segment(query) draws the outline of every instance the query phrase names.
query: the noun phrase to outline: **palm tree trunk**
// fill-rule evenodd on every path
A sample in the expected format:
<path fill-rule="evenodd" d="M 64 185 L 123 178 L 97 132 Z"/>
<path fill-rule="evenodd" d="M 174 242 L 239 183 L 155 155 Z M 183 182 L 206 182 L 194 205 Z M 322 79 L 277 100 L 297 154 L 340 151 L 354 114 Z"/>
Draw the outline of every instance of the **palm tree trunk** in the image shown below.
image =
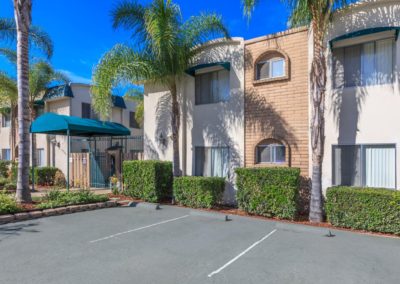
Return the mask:
<path fill-rule="evenodd" d="M 173 152 L 173 173 L 174 177 L 181 176 L 180 163 L 180 157 L 179 140 L 180 118 L 180 114 L 179 105 L 177 97 L 177 91 L 176 82 L 172 83 L 170 89 L 172 100 L 171 126 L 172 130 Z"/>
<path fill-rule="evenodd" d="M 19 161 L 18 164 L 17 187 L 16 197 L 18 202 L 32 202 L 29 186 L 29 152 L 30 144 L 29 129 L 30 117 L 28 101 L 29 97 L 29 41 L 28 34 L 31 23 L 31 9 L 32 5 L 31 0 L 14 0 L 14 11 L 17 30 L 17 78 L 18 100 L 18 130 L 19 144 L 18 157 Z"/>
<path fill-rule="evenodd" d="M 324 126 L 325 95 L 326 77 L 326 62 L 323 45 L 323 30 L 314 20 L 312 24 L 313 34 L 313 42 L 314 50 L 311 68 L 310 78 L 311 84 L 311 137 L 312 159 L 312 182 L 309 219 L 312 222 L 323 222 L 323 206 L 322 183 L 321 177 L 322 175 L 322 166 L 324 151 Z"/>

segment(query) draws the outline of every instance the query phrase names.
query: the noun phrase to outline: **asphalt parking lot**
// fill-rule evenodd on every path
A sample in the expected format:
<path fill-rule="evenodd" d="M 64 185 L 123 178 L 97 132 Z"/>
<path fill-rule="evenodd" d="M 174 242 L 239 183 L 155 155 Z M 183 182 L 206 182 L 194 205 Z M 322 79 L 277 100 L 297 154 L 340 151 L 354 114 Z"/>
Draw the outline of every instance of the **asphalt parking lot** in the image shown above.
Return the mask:
<path fill-rule="evenodd" d="M 231 216 L 231 221 L 225 221 L 223 215 L 205 213 L 183 208 L 163 206 L 161 210 L 151 210 L 147 208 L 113 208 L 45 218 L 0 226 L 0 283 L 208 283 L 400 283 L 400 239 L 373 236 L 334 230 L 331 237 L 327 237 L 327 229 L 280 223 L 245 217 Z"/>

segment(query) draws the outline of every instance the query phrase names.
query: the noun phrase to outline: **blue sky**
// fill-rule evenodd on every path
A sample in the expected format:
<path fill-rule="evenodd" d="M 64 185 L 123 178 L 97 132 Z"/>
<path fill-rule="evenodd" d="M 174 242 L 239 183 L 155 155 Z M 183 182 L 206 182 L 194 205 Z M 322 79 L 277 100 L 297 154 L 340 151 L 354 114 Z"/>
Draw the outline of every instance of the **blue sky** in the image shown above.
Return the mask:
<path fill-rule="evenodd" d="M 54 67 L 70 76 L 72 81 L 86 83 L 90 82 L 92 70 L 102 55 L 116 43 L 130 43 L 130 33 L 122 30 L 112 30 L 109 12 L 118 1 L 110 0 L 33 0 L 33 23 L 41 27 L 49 33 L 54 43 L 54 55 L 51 61 Z M 288 14 L 287 8 L 278 0 L 263 0 L 257 7 L 249 24 L 242 14 L 242 8 L 239 0 L 175 0 L 181 7 L 182 14 L 184 19 L 202 12 L 214 12 L 221 14 L 232 36 L 239 36 L 247 39 L 280 31 L 286 29 Z M 0 0 L 0 17 L 13 17 L 12 0 Z M 0 59 L 0 69 L 11 73 L 15 72 L 4 59 Z M 150 0 L 139 0 L 140 3 L 148 3 Z"/>

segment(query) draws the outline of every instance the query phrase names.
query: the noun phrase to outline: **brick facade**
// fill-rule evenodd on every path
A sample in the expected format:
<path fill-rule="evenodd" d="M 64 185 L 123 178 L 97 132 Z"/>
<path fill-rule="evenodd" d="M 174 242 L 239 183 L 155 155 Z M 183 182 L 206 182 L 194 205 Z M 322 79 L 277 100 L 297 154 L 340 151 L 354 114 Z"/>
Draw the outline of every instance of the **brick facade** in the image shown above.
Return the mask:
<path fill-rule="evenodd" d="M 256 146 L 261 142 L 278 141 L 286 146 L 286 162 L 282 165 L 300 168 L 303 176 L 309 176 L 309 119 L 308 64 L 308 28 L 297 28 L 273 35 L 252 39 L 245 42 L 245 161 L 245 167 L 262 166 L 276 166 L 276 164 L 258 164 L 256 160 Z M 285 58 L 285 66 L 286 72 L 285 76 L 278 79 L 270 79 L 256 80 L 255 68 L 257 62 L 278 56 Z"/>

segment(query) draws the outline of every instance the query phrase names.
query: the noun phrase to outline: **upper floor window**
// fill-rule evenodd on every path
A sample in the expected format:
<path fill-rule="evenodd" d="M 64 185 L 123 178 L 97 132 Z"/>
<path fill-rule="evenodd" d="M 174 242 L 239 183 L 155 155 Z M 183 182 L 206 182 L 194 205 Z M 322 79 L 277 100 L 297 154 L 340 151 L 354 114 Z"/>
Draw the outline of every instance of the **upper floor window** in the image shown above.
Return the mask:
<path fill-rule="evenodd" d="M 36 158 L 37 158 L 36 162 L 37 162 L 36 166 L 39 167 L 44 167 L 45 165 L 45 153 L 43 148 L 38 148 L 40 149 L 36 149 Z"/>
<path fill-rule="evenodd" d="M 286 76 L 285 75 L 285 59 L 281 57 L 275 57 L 264 61 L 258 62 L 256 68 L 256 80 L 269 79 L 277 78 Z"/>
<path fill-rule="evenodd" d="M 195 105 L 215 103 L 225 101 L 229 98 L 230 90 L 230 86 L 229 71 L 225 70 L 218 70 L 220 71 L 209 72 L 201 74 L 196 74 L 195 79 Z"/>
<path fill-rule="evenodd" d="M 3 113 L 2 116 L 2 127 L 10 127 L 11 125 L 11 117 L 10 113 Z"/>
<path fill-rule="evenodd" d="M 285 162 L 286 153 L 286 149 L 285 145 L 282 144 L 275 141 L 264 141 L 266 142 L 261 142 L 256 148 L 256 162 L 259 163 L 276 163 L 276 164 Z"/>
<path fill-rule="evenodd" d="M 90 103 L 82 103 L 82 118 L 94 119 L 98 119 L 98 116 L 94 111 Z"/>
<path fill-rule="evenodd" d="M 129 127 L 132 128 L 140 128 L 140 127 L 135 117 L 135 112 L 129 112 Z"/>
<path fill-rule="evenodd" d="M 393 82 L 394 58 L 394 52 L 395 40 L 391 38 L 349 46 L 336 48 L 333 49 L 333 74 L 334 88 L 362 86 L 385 84 L 389 84 Z"/>

